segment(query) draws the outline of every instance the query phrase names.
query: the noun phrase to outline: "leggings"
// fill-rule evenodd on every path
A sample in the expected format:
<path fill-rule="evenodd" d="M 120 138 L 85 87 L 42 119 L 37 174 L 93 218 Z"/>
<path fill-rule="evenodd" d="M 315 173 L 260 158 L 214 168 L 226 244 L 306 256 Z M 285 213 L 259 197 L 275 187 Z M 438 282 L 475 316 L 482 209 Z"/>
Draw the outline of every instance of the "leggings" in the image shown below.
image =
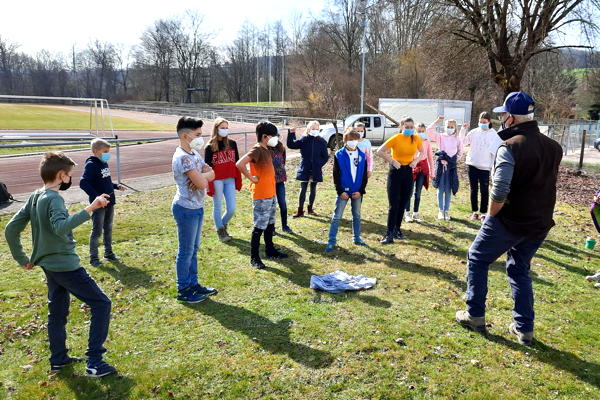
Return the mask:
<path fill-rule="evenodd" d="M 301 189 L 299 197 L 299 207 L 303 209 L 306 198 L 306 194 L 309 183 L 308 181 L 302 181 L 301 184 Z M 314 203 L 316 196 L 316 187 L 318 182 L 311 181 L 310 184 L 309 207 L 312 207 Z"/>

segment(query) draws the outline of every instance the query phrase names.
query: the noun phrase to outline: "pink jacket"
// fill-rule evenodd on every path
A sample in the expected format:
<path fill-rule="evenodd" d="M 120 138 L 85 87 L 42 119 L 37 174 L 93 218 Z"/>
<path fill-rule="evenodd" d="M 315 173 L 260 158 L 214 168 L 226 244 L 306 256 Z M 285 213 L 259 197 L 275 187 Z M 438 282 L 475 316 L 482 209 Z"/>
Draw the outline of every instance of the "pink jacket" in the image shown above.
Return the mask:
<path fill-rule="evenodd" d="M 442 135 L 437 132 L 435 128 L 437 122 L 433 122 L 426 130 L 427 135 L 431 141 L 435 141 L 438 145 L 438 149 L 444 151 L 451 157 L 457 154 L 457 159 L 459 159 L 463 152 L 463 142 L 462 138 L 464 137 L 466 130 L 463 126 L 461 129 L 460 133 L 452 136 Z"/>
<path fill-rule="evenodd" d="M 431 143 L 429 140 L 422 140 L 422 145 L 424 154 L 420 155 L 419 160 L 420 161 L 424 159 L 426 159 L 430 173 L 430 175 L 433 173 L 434 169 L 433 157 L 433 153 Z"/>

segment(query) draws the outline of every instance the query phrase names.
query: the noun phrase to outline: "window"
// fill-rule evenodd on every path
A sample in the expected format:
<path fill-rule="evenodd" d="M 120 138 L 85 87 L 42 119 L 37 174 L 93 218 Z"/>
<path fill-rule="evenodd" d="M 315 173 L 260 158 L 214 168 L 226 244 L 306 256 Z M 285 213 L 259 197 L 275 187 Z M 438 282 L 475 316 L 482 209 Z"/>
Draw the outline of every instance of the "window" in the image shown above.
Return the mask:
<path fill-rule="evenodd" d="M 382 123 L 381 125 L 381 117 L 374 117 L 374 127 L 377 128 L 381 127 Z"/>
<path fill-rule="evenodd" d="M 365 128 L 370 128 L 370 117 L 363 117 L 359 119 L 359 121 L 365 124 Z"/>

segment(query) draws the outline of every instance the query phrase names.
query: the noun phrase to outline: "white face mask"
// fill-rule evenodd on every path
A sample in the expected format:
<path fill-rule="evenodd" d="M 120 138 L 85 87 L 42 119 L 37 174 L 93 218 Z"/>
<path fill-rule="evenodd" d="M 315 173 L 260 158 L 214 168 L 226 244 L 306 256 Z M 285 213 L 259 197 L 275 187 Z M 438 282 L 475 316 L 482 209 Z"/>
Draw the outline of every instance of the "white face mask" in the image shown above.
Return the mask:
<path fill-rule="evenodd" d="M 268 140 L 267 145 L 271 147 L 276 147 L 279 142 L 279 138 L 277 136 L 273 136 Z"/>
<path fill-rule="evenodd" d="M 315 137 L 319 135 L 319 130 L 312 130 L 308 133 L 312 136 Z"/>
<path fill-rule="evenodd" d="M 202 137 L 198 137 L 196 138 L 195 138 L 189 143 L 191 148 L 199 152 L 203 149 L 204 145 L 204 140 Z"/>
<path fill-rule="evenodd" d="M 453 128 L 447 128 L 446 131 L 448 135 L 453 135 L 455 131 L 455 129 Z"/>
<path fill-rule="evenodd" d="M 358 142 L 358 140 L 349 140 L 348 142 L 347 140 L 346 146 L 350 148 L 351 149 L 356 149 Z"/>
<path fill-rule="evenodd" d="M 218 135 L 222 137 L 226 137 L 229 133 L 229 130 L 227 129 L 218 129 Z"/>

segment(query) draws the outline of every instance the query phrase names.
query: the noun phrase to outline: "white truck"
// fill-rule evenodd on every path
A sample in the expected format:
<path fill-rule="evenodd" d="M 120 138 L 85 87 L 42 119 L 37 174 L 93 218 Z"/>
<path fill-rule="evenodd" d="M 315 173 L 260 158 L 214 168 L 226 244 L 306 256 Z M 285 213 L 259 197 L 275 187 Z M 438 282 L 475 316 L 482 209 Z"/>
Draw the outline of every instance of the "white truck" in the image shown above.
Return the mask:
<path fill-rule="evenodd" d="M 380 144 L 399 131 L 398 122 L 405 116 L 411 116 L 416 124 L 422 122 L 427 125 L 434 121 L 438 116 L 443 115 L 447 119 L 455 119 L 459 125 L 465 122 L 470 122 L 472 106 L 470 101 L 431 99 L 380 99 L 378 109 L 367 104 L 367 106 L 378 112 L 373 114 L 352 114 L 342 121 L 337 121 L 337 128 L 332 124 L 323 125 L 320 134 L 327 142 L 331 150 L 339 146 L 335 145 L 342 142 L 341 137 L 345 128 L 352 125 L 356 122 L 364 122 L 366 131 L 365 136 L 374 144 Z"/>

